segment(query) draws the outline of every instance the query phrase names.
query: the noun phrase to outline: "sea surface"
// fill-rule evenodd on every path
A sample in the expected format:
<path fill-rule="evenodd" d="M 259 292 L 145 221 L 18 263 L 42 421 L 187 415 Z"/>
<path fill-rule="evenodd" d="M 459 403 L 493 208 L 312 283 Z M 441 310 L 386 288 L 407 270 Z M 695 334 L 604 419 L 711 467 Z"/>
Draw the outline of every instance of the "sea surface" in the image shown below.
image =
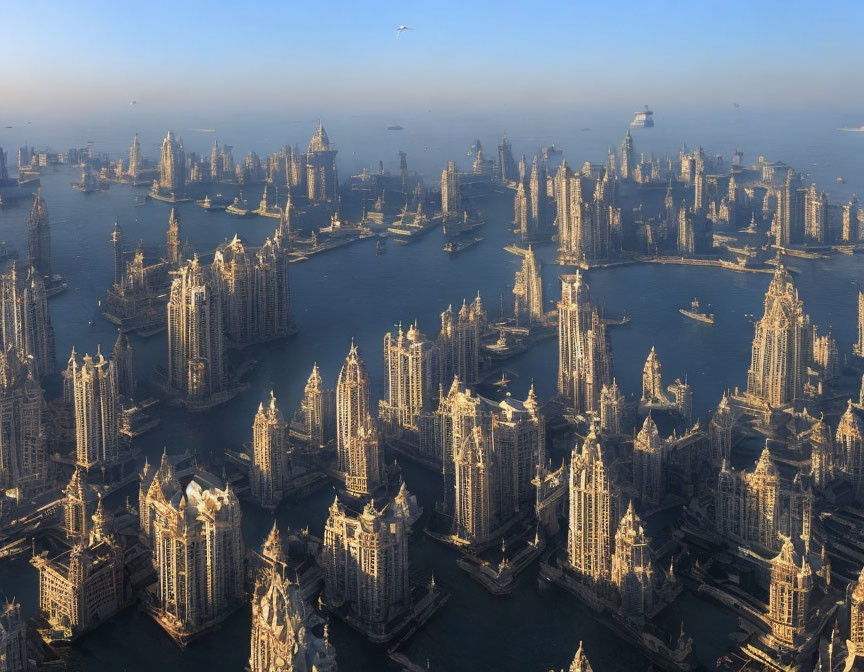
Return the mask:
<path fill-rule="evenodd" d="M 407 247 L 388 242 L 388 252 L 376 257 L 373 241 L 363 241 L 290 266 L 294 312 L 300 331 L 288 341 L 257 349 L 249 388 L 227 405 L 208 413 L 191 415 L 163 404 L 156 408 L 162 425 L 137 441 L 152 463 L 163 451 L 194 450 L 202 463 L 220 471 L 223 452 L 249 440 L 255 408 L 273 390 L 286 416 L 294 411 L 314 362 L 332 387 L 353 337 L 368 365 L 375 399 L 383 393 L 382 337 L 397 324 L 417 320 L 421 330 L 434 339 L 440 326 L 440 312 L 480 293 L 491 317 L 497 317 L 502 300 L 511 307 L 513 275 L 520 260 L 502 249 L 511 242 L 512 201 L 503 197 L 478 203 L 487 221 L 480 244 L 453 258 L 443 252 L 440 230 Z M 642 365 L 652 345 L 657 349 L 666 383 L 685 375 L 694 389 L 694 415 L 704 419 L 726 390 L 745 385 L 753 327 L 750 315 L 759 314 L 770 276 L 691 266 L 638 265 L 589 271 L 591 292 L 609 316 L 630 315 L 631 323 L 610 329 L 616 378 L 627 396 L 640 392 Z M 614 637 L 571 595 L 538 580 L 535 566 L 520 577 L 517 590 L 508 597 L 493 597 L 455 566 L 456 554 L 427 538 L 418 527 L 409 543 L 414 576 L 435 581 L 452 595 L 447 605 L 406 645 L 410 659 L 433 670 L 519 672 L 566 668 L 581 640 L 597 672 L 648 669 L 639 652 Z M 63 367 L 73 346 L 80 353 L 112 348 L 116 329 L 98 315 L 98 303 L 112 279 L 111 228 L 117 218 L 130 248 L 140 240 L 152 250 L 163 244 L 170 206 L 153 200 L 135 208 L 140 189 L 116 185 L 101 193 L 83 194 L 69 188 L 78 171 L 63 168 L 43 175 L 42 187 L 52 222 L 53 265 L 69 282 L 69 290 L 49 302 L 57 343 L 58 367 Z M 408 151 L 410 168 L 425 172 L 433 185 L 445 160 L 453 157 L 468 167 L 467 149 L 478 136 L 492 156 L 499 131 L 509 130 L 516 154 L 556 142 L 572 165 L 603 161 L 607 144 L 618 145 L 630 116 L 624 111 L 617 117 L 484 120 L 476 117 L 379 119 L 344 117 L 324 120 L 331 139 L 340 149 L 339 164 L 343 177 L 384 158 L 386 167 L 398 170 L 397 150 Z M 682 142 L 728 156 L 740 145 L 749 164 L 758 154 L 785 161 L 810 174 L 839 203 L 862 185 L 861 148 L 864 134 L 836 133 L 835 127 L 859 124 L 847 118 L 773 120 L 742 110 L 728 110 L 700 120 L 657 114 L 656 129 L 633 131 L 637 151 L 676 154 Z M 181 652 L 148 616 L 132 608 L 82 639 L 70 651 L 70 669 L 78 671 L 241 670 L 249 655 L 249 608 L 244 609 Z M 855 338 L 856 296 L 864 267 L 863 257 L 840 255 L 824 261 L 789 260 L 806 309 L 815 323 L 831 330 L 845 355 Z M 317 120 L 179 120 L 177 128 L 189 150 L 208 151 L 214 137 L 233 146 L 236 161 L 253 148 L 264 156 L 284 142 L 305 144 Z M 4 130 L 0 140 L 14 162 L 14 147 L 25 141 L 62 150 L 92 140 L 99 151 L 126 152 L 132 132 L 141 131 L 144 153 L 152 158 L 166 127 L 148 123 L 64 127 L 35 120 L 25 131 Z M 276 220 L 206 212 L 192 203 L 178 204 L 182 236 L 194 250 L 207 251 L 235 233 L 251 245 L 260 244 L 273 230 Z M 735 630 L 736 617 L 692 596 L 684 596 L 667 616 L 668 622 L 682 621 L 695 640 L 697 657 L 708 667 L 731 645 L 722 633 Z M 506 363 L 512 394 L 523 399 L 532 381 L 542 402 L 556 393 L 557 341 L 551 340 Z M 342 672 L 398 670 L 384 652 L 334 620 L 330 629 Z M 280 526 L 320 533 L 334 492 L 328 487 L 301 503 L 284 505 L 275 513 Z M 24 559 L 0 564 L 0 592 L 19 599 L 29 615 L 38 607 L 38 575 Z M 166 361 L 165 333 L 147 339 L 133 338 L 138 376 L 145 390 L 153 366 Z M 402 461 L 406 483 L 428 512 L 442 491 L 439 476 Z M 30 203 L 0 209 L 0 238 L 26 255 L 25 227 Z M 561 297 L 557 274 L 570 271 L 555 265 L 553 246 L 538 247 L 549 308 Z M 272 523 L 272 515 L 244 504 L 244 535 L 249 545 L 259 544 Z M 710 306 L 718 319 L 713 327 L 686 319 L 677 312 L 695 296 Z M 398 120 L 406 131 L 388 133 L 383 126 Z M 213 126 L 216 135 L 185 130 Z M 260 196 L 260 188 L 246 194 L 253 204 Z M 115 497 L 117 507 L 136 487 Z"/>

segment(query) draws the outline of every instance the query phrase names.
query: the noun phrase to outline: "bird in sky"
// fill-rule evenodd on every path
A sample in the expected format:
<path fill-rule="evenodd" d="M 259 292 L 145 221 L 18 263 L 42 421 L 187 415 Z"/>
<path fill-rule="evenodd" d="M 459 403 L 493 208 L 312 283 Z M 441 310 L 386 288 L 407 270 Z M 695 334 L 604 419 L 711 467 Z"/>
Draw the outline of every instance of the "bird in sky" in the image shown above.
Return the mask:
<path fill-rule="evenodd" d="M 396 28 L 397 32 L 397 38 L 401 37 L 402 32 L 406 30 L 414 30 L 414 29 L 403 24 Z"/>
<path fill-rule="evenodd" d="M 137 101 L 135 100 L 130 100 L 129 105 L 132 106 L 137 104 Z"/>

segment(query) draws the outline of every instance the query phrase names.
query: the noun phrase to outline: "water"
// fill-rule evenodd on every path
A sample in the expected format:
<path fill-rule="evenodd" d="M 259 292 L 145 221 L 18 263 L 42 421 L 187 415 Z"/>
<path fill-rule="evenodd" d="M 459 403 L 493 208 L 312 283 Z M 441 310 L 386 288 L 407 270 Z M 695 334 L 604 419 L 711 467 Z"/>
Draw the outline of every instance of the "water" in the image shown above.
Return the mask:
<path fill-rule="evenodd" d="M 353 336 L 369 368 L 375 395 L 380 395 L 383 381 L 382 338 L 395 323 L 418 320 L 421 329 L 434 338 L 442 309 L 480 292 L 491 315 L 497 314 L 500 294 L 510 304 L 513 273 L 520 260 L 501 249 L 510 242 L 511 201 L 480 203 L 486 216 L 485 241 L 454 258 L 442 252 L 439 231 L 405 248 L 389 242 L 387 254 L 377 256 L 369 240 L 291 266 L 294 312 L 301 331 L 287 342 L 258 349 L 249 389 L 215 412 L 194 416 L 166 406 L 157 409 L 162 425 L 139 441 L 152 462 L 163 450 L 196 449 L 202 461 L 219 470 L 223 451 L 250 439 L 253 413 L 272 388 L 286 414 L 295 408 L 313 363 L 317 361 L 327 384 L 332 386 Z M 652 345 L 656 345 L 666 381 L 686 375 L 694 390 L 694 414 L 704 418 L 726 389 L 744 385 L 753 329 L 745 314 L 759 313 L 770 275 L 733 273 L 713 268 L 645 265 L 592 271 L 587 275 L 593 294 L 610 316 L 631 315 L 631 324 L 610 329 L 616 375 L 626 395 L 640 392 L 642 364 Z M 454 565 L 457 554 L 432 542 L 418 530 L 410 541 L 413 570 L 418 576 L 432 576 L 452 595 L 449 603 L 407 645 L 409 657 L 436 670 L 495 670 L 510 672 L 566 667 L 581 639 L 597 671 L 643 669 L 648 666 L 637 652 L 608 633 L 576 599 L 554 587 L 538 584 L 534 567 L 523 575 L 513 596 L 492 597 Z M 113 277 L 109 235 L 116 216 L 131 248 L 139 238 L 148 246 L 162 245 L 170 207 L 154 201 L 134 208 L 135 189 L 119 185 L 99 194 L 83 194 L 68 187 L 78 172 L 65 169 L 43 176 L 43 191 L 51 215 L 55 269 L 69 279 L 70 289 L 50 303 L 61 367 L 73 345 L 81 352 L 111 347 L 117 333 L 97 315 L 97 303 Z M 150 619 L 133 608 L 80 641 L 70 652 L 74 670 L 242 669 L 248 655 L 249 609 L 244 609 L 182 653 Z M 698 128 L 684 120 L 676 132 L 661 127 L 636 134 L 637 150 L 674 151 L 681 139 L 704 144 L 709 154 L 739 146 L 785 160 L 816 173 L 825 187 L 850 189 L 863 176 L 852 161 L 859 136 L 827 132 L 849 120 L 825 122 L 818 131 L 796 135 L 788 131 L 806 127 L 806 120 L 790 120 L 783 134 L 765 120 L 746 124 L 721 114 L 716 126 Z M 475 136 L 471 129 L 491 126 L 469 118 L 448 120 L 456 130 L 439 142 L 431 119 L 400 119 L 407 132 L 387 134 L 379 120 L 338 118 L 327 129 L 340 148 L 340 171 L 351 172 L 371 158 L 414 144 L 415 166 L 435 175 L 444 158 L 463 155 Z M 844 354 L 854 341 L 857 282 L 863 280 L 861 258 L 838 256 L 826 261 L 790 260 L 806 309 L 816 323 L 831 328 Z M 584 159 L 602 160 L 607 143 L 617 141 L 625 124 L 575 118 L 541 129 L 538 122 L 508 120 L 517 152 L 557 141 L 577 165 Z M 206 212 L 192 204 L 179 204 L 183 239 L 202 252 L 236 233 L 253 246 L 271 233 L 276 221 Z M 733 631 L 736 619 L 713 605 L 687 596 L 669 612 L 670 623 L 683 619 L 702 662 L 710 666 L 728 643 L 714 633 Z M 555 393 L 557 344 L 549 341 L 508 363 L 514 395 L 524 396 L 532 379 L 542 401 Z M 335 621 L 331 631 L 342 671 L 397 669 L 383 652 Z M 280 525 L 321 532 L 333 491 L 326 489 L 299 504 L 282 506 L 276 514 Z M 22 601 L 27 614 L 37 609 L 38 575 L 26 562 L 0 563 L 0 589 Z M 20 251 L 26 250 L 25 224 L 30 204 L 0 210 L 0 237 Z M 148 339 L 133 338 L 139 379 L 146 384 L 151 367 L 165 360 L 165 334 Z M 404 462 L 406 483 L 429 511 L 441 491 L 438 477 Z M 93 139 L 116 151 L 125 150 L 131 131 L 116 127 L 111 133 L 79 128 L 80 140 L 55 132 L 59 149 Z M 245 146 L 235 143 L 235 159 L 249 148 L 264 154 L 281 140 L 282 133 L 267 134 L 267 125 L 253 132 L 245 125 Z M 244 533 L 248 544 L 259 544 L 273 522 L 267 513 L 244 507 Z M 682 317 L 676 310 L 695 296 L 713 308 L 718 321 L 711 327 Z M 552 246 L 540 246 L 548 302 L 560 297 Z M 309 136 L 314 120 L 289 125 L 291 139 Z M 148 153 L 163 130 L 153 128 L 144 150 Z M 850 184 L 830 186 L 835 173 L 844 175 Z M 258 200 L 258 191 L 247 194 L 251 203 Z M 202 151 L 213 139 L 200 138 Z"/>

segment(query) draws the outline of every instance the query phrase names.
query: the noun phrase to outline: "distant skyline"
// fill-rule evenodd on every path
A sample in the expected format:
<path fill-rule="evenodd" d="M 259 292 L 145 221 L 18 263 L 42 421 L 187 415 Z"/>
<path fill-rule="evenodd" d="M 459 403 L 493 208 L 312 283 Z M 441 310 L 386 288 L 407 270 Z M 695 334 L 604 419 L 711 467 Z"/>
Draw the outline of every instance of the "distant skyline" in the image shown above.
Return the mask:
<path fill-rule="evenodd" d="M 862 4 L 853 2 L 728 2 L 721 4 L 662 2 L 575 3 L 556 0 L 542 4 L 486 2 L 459 3 L 333 2 L 300 3 L 265 0 L 248 7 L 222 2 L 154 2 L 132 5 L 92 0 L 64 3 L 42 1 L 3 4 L 0 116 L 46 113 L 120 113 L 125 107 L 140 115 L 198 111 L 216 106 L 223 111 L 271 111 L 285 109 L 321 114 L 334 107 L 362 111 L 459 109 L 466 110 L 638 106 L 642 105 L 691 107 L 800 105 L 849 109 L 864 104 L 860 75 Z M 396 39 L 396 28 L 401 24 L 415 28 Z"/>

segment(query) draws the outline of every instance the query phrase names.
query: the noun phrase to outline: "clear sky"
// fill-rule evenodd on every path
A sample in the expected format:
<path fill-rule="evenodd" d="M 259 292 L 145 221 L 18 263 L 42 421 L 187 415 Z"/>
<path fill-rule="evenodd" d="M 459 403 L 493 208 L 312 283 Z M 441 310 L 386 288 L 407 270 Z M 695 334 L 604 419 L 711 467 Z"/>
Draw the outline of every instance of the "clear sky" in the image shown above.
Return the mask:
<path fill-rule="evenodd" d="M 638 2 L 527 0 L 520 2 L 454 1 L 348 2 L 269 0 L 254 2 L 193 1 L 0 0 L 0 111 L 79 110 L 127 105 L 132 98 L 152 110 L 193 110 L 216 105 L 225 110 L 320 109 L 329 105 L 355 110 L 408 109 L 560 108 L 636 105 L 710 107 L 738 102 L 750 106 L 820 106 L 851 110 L 864 105 L 864 2 L 734 1 L 727 2 L 642 0 Z M 395 28 L 402 23 L 415 28 L 397 39 Z"/>

